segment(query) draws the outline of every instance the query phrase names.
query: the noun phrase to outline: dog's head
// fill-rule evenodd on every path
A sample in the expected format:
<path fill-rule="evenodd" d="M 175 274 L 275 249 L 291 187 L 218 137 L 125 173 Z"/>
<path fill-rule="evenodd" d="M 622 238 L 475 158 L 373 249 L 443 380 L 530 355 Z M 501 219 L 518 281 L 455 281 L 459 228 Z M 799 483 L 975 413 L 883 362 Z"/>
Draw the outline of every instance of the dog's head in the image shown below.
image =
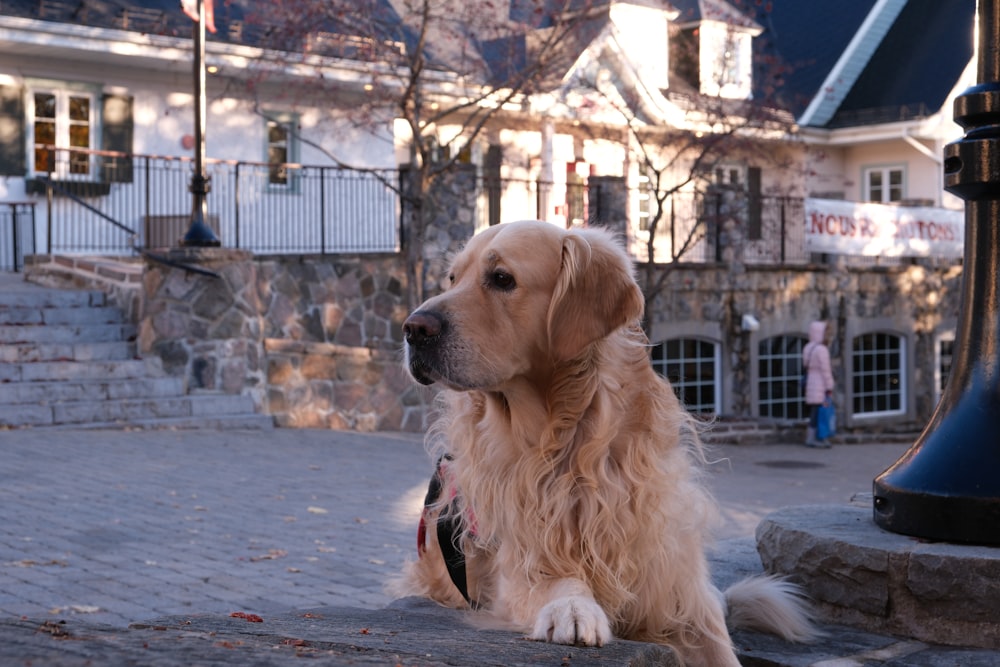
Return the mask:
<path fill-rule="evenodd" d="M 403 324 L 408 370 L 422 384 L 438 382 L 456 390 L 500 390 L 514 378 L 544 379 L 554 366 L 578 357 L 591 345 L 642 316 L 643 296 L 633 277 L 631 260 L 606 231 L 595 229 L 565 231 L 545 222 L 527 221 L 494 226 L 472 238 L 451 266 L 447 291 L 424 302 Z"/>

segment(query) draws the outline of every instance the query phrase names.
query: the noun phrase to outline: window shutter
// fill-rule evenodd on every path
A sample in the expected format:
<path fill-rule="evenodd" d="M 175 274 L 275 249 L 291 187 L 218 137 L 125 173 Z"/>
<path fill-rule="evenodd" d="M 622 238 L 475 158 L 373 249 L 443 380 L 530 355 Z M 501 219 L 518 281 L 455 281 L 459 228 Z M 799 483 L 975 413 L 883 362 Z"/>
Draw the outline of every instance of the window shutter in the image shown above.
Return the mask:
<path fill-rule="evenodd" d="M 102 125 L 101 150 L 120 152 L 128 155 L 124 157 L 114 157 L 106 156 L 101 158 L 101 180 L 105 182 L 131 183 L 133 179 L 133 161 L 132 157 L 134 126 L 132 108 L 134 99 L 130 96 L 106 95 L 102 97 Z"/>
<path fill-rule="evenodd" d="M 758 167 L 749 167 L 747 176 L 748 204 L 747 236 L 749 240 L 761 240 L 763 237 L 762 220 L 762 196 L 761 169 Z"/>
<path fill-rule="evenodd" d="M 0 86 L 0 175 L 11 176 L 22 176 L 26 174 L 27 167 L 24 92 L 23 88 L 15 86 Z"/>
<path fill-rule="evenodd" d="M 488 222 L 491 226 L 501 223 L 501 210 L 502 188 L 501 177 L 502 155 L 502 147 L 498 145 L 489 145 L 483 160 L 483 173 L 487 199 Z"/>

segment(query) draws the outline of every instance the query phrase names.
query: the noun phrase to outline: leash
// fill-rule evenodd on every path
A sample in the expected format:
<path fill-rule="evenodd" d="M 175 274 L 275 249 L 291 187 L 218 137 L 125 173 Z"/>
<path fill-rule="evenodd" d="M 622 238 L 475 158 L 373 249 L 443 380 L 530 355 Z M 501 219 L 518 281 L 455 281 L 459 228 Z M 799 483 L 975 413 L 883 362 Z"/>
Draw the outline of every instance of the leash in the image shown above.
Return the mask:
<path fill-rule="evenodd" d="M 474 609 L 479 605 L 468 595 L 465 555 L 459 544 L 461 536 L 461 518 L 458 512 L 457 498 L 453 498 L 447 510 L 439 515 L 436 526 L 436 533 L 441 553 L 451 581 L 470 606 Z M 452 460 L 451 455 L 444 455 L 438 461 L 428 487 L 418 528 L 418 556 L 423 557 L 426 551 L 427 518 L 431 506 L 438 502 L 444 489 L 444 474 L 442 467 L 442 462 Z"/>

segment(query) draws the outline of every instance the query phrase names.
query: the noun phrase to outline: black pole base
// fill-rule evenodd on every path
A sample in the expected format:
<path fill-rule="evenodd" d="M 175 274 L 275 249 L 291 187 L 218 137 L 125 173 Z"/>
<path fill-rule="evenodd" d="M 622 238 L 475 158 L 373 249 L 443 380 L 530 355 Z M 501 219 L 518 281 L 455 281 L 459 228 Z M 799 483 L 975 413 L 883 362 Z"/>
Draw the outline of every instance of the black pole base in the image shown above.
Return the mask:
<path fill-rule="evenodd" d="M 216 247 L 221 246 L 221 242 L 210 227 L 205 223 L 202 216 L 193 216 L 191 224 L 180 243 L 184 247 Z"/>
<path fill-rule="evenodd" d="M 875 523 L 890 531 L 936 541 L 1000 546 L 1000 450 L 1000 400 L 995 383 L 986 382 L 983 370 L 979 369 L 967 389 L 949 409 L 940 407 L 927 428 L 910 450 L 873 481 Z"/>

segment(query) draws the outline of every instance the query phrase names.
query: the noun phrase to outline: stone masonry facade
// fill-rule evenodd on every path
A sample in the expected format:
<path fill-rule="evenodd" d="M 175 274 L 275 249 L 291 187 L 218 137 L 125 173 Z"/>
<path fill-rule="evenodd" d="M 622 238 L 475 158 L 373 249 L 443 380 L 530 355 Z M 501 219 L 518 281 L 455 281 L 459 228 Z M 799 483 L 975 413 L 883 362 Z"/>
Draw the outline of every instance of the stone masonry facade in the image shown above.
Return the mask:
<path fill-rule="evenodd" d="M 403 252 L 378 255 L 254 256 L 245 251 L 222 248 L 173 248 L 162 252 L 170 264 L 150 260 L 33 256 L 25 269 L 36 283 L 104 289 L 139 326 L 140 353 L 170 373 L 184 378 L 189 391 L 209 390 L 251 396 L 258 411 L 273 415 L 278 426 L 363 430 L 424 431 L 436 390 L 417 386 L 402 367 L 402 324 L 409 312 Z M 874 331 L 888 331 L 905 338 L 908 363 L 905 374 L 911 391 L 906 412 L 874 423 L 844 423 L 845 427 L 887 432 L 921 427 L 936 404 L 937 342 L 942 331 L 954 330 L 959 300 L 960 265 L 940 266 L 923 261 L 889 267 L 859 267 L 837 262 L 799 266 L 747 266 L 735 260 L 742 237 L 738 224 L 720 224 L 718 263 L 655 266 L 653 277 L 666 270 L 666 286 L 652 301 L 648 324 L 653 344 L 677 337 L 709 340 L 718 345 L 722 417 L 756 418 L 759 378 L 754 366 L 757 346 L 771 336 L 805 335 L 809 320 L 827 319 L 834 334 L 831 346 L 840 405 L 849 400 L 845 354 L 852 336 Z M 446 203 L 419 243 L 425 262 L 423 278 L 427 296 L 439 290 L 448 258 L 474 233 L 471 174 L 459 170 L 455 178 L 439 183 L 435 199 Z M 612 209 L 623 184 L 612 180 L 601 184 L 595 210 Z M 751 314 L 760 324 L 758 330 L 743 330 L 742 316 Z M 620 232 L 621 220 L 596 221 Z M 644 281 L 646 267 L 639 265 L 636 274 Z M 192 273 L 181 265 L 216 274 Z"/>

